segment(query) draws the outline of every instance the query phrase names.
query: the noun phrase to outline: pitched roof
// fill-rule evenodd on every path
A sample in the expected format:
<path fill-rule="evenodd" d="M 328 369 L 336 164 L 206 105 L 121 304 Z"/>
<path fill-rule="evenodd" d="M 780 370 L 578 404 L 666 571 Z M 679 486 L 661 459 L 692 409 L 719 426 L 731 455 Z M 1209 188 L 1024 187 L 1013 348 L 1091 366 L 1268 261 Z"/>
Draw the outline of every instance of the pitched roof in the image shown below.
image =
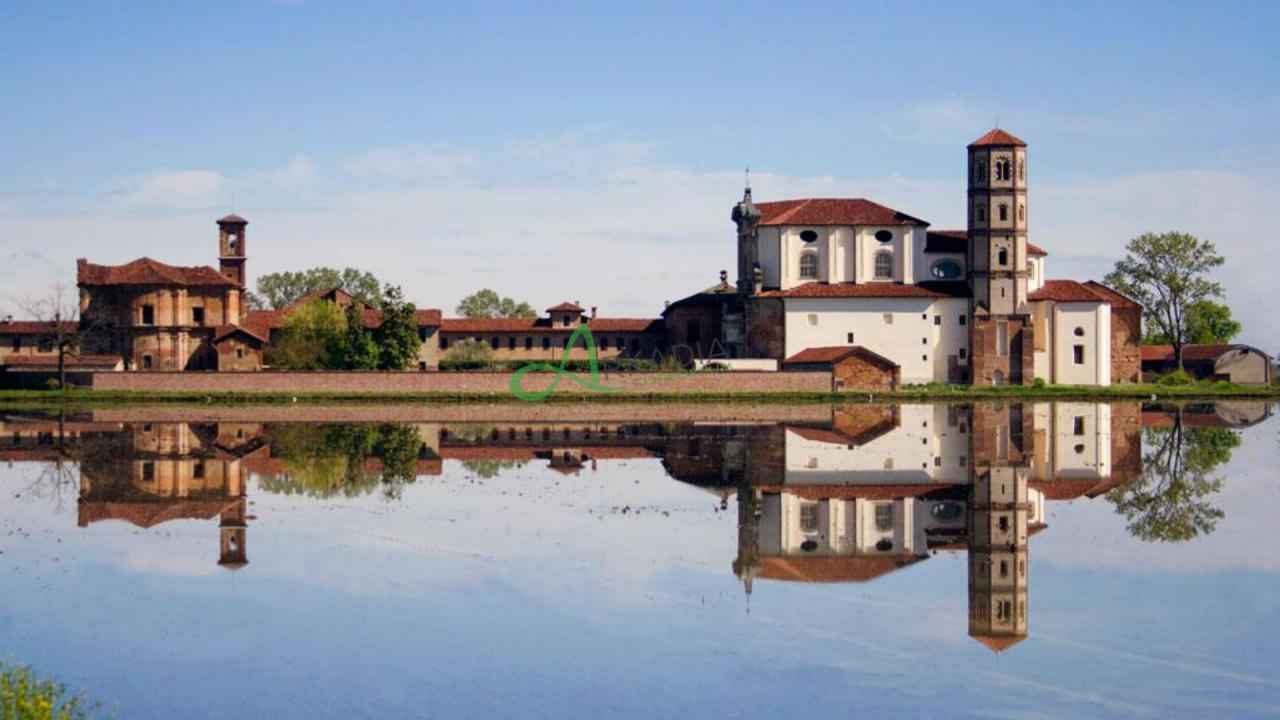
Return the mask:
<path fill-rule="evenodd" d="M 786 290 L 771 290 L 760 293 L 758 297 L 773 298 L 956 298 L 968 297 L 969 291 L 967 284 L 963 282 L 930 282 L 913 284 L 887 283 L 832 283 L 811 282 Z"/>
<path fill-rule="evenodd" d="M 0 321 L 0 335 L 49 335 L 54 333 L 55 327 L 53 321 Z M 72 333 L 78 330 L 79 324 L 74 321 L 62 321 L 61 326 L 62 333 Z"/>
<path fill-rule="evenodd" d="M 442 311 L 439 309 L 416 309 L 415 314 L 419 327 L 440 327 L 442 320 Z"/>
<path fill-rule="evenodd" d="M 217 220 L 217 223 L 222 224 L 246 224 L 249 222 L 239 215 L 232 213 Z"/>
<path fill-rule="evenodd" d="M 1046 280 L 1042 287 L 1029 294 L 1028 299 L 1032 301 L 1080 302 L 1109 302 L 1107 298 L 1082 283 L 1071 280 Z"/>
<path fill-rule="evenodd" d="M 77 259 L 77 284 L 91 286 L 120 285 L 212 286 L 225 287 L 237 287 L 236 283 L 207 266 L 174 266 L 144 257 L 122 265 L 112 266 L 93 264 L 84 259 Z"/>
<path fill-rule="evenodd" d="M 238 333 L 244 334 L 263 343 L 267 342 L 266 336 L 270 333 L 262 333 L 255 329 L 241 325 L 231 324 L 226 324 L 218 327 L 215 331 L 213 342 L 217 343 L 226 338 Z"/>
<path fill-rule="evenodd" d="M 929 230 L 926 235 L 925 253 L 966 253 L 968 246 L 968 234 L 966 230 Z"/>
<path fill-rule="evenodd" d="M 969 144 L 969 148 L 988 146 L 1020 146 L 1025 147 L 1026 143 L 1022 140 L 1004 130 L 998 128 L 994 128 L 986 133 L 976 140 Z"/>
<path fill-rule="evenodd" d="M 1243 346 L 1235 344 L 1187 344 L 1182 347 L 1184 360 L 1213 360 L 1232 349 Z M 1143 345 L 1140 349 L 1142 361 L 1170 361 L 1174 359 L 1174 349 L 1172 345 Z"/>
<path fill-rule="evenodd" d="M 568 302 L 566 301 L 547 309 L 547 312 L 582 312 L 583 308 L 575 303 Z"/>
<path fill-rule="evenodd" d="M 1028 254 L 1032 256 L 1046 256 L 1049 254 L 1044 249 L 1032 243 L 1028 242 L 1026 244 Z"/>
<path fill-rule="evenodd" d="M 927 555 L 898 555 L 868 556 L 766 556 L 761 558 L 757 577 L 767 579 L 806 582 L 865 582 L 927 558 Z"/>
<path fill-rule="evenodd" d="M 1106 298 L 1109 303 L 1115 307 L 1126 307 L 1133 308 L 1140 307 L 1140 304 L 1110 287 L 1092 280 L 1084 282 L 1087 287 L 1095 293 Z"/>
<path fill-rule="evenodd" d="M 809 198 L 757 203 L 762 216 L 759 225 L 766 226 L 789 225 L 849 225 L 872 226 L 907 225 L 927 225 L 927 222 L 898 211 L 862 198 Z"/>
<path fill-rule="evenodd" d="M 784 360 L 782 365 L 795 364 L 817 364 L 836 363 L 850 357 L 859 357 L 880 367 L 888 369 L 895 369 L 900 366 L 891 360 L 880 355 L 862 346 L 834 346 L 812 347 L 801 351 Z"/>

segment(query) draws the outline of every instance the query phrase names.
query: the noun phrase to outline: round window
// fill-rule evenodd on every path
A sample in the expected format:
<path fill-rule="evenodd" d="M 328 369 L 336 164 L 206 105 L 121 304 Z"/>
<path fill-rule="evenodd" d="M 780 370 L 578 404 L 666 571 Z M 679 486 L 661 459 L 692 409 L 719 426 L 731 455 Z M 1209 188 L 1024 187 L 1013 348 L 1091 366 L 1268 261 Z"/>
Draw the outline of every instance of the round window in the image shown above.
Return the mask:
<path fill-rule="evenodd" d="M 891 540 L 884 538 L 876 542 L 875 549 L 880 552 L 887 552 L 892 550 L 894 546 Z"/>
<path fill-rule="evenodd" d="M 1082 337 L 1085 335 L 1085 331 L 1083 327 L 1076 327 L 1074 330 L 1074 335 L 1078 337 Z"/>
<path fill-rule="evenodd" d="M 1074 452 L 1077 454 L 1083 454 L 1085 451 L 1085 444 L 1076 444 L 1074 447 Z"/>
<path fill-rule="evenodd" d="M 809 230 L 805 230 L 800 233 L 801 240 L 807 243 L 811 243 L 817 241 L 818 237 L 817 231 Z"/>
<path fill-rule="evenodd" d="M 801 545 L 801 549 L 806 552 L 813 552 L 817 550 L 818 546 L 817 542 L 813 540 L 805 540 Z"/>
<path fill-rule="evenodd" d="M 882 243 L 887 243 L 893 241 L 893 234 L 889 231 L 886 230 L 876 231 L 875 236 L 876 240 Z"/>
<path fill-rule="evenodd" d="M 948 259 L 944 259 L 933 264 L 930 271 L 933 278 L 940 280 L 951 280 L 959 278 L 963 272 L 960 264 L 953 260 Z"/>

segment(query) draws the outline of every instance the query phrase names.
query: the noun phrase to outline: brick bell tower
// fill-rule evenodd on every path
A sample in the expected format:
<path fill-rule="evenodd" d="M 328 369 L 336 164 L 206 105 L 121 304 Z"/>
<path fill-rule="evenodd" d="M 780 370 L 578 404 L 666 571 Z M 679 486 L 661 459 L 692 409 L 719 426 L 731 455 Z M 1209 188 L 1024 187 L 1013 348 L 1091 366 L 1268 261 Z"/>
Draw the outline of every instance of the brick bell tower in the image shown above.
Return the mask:
<path fill-rule="evenodd" d="M 219 230 L 219 270 L 222 275 L 242 286 L 246 284 L 246 259 L 245 234 L 248 221 L 238 215 L 232 214 L 219 219 L 217 223 Z"/>
<path fill-rule="evenodd" d="M 968 145 L 968 261 L 971 295 L 970 343 L 972 358 L 972 383 L 986 385 L 1015 384 L 1030 385 L 1034 379 L 1034 329 L 1027 297 L 1028 292 L 1026 142 L 997 127 Z"/>

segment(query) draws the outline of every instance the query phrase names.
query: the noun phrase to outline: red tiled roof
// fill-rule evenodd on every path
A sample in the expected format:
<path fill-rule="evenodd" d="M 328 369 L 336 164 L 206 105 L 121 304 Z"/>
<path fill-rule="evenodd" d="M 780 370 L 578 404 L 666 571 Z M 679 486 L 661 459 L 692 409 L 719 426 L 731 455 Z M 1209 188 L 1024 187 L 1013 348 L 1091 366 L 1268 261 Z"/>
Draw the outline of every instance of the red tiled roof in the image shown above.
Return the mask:
<path fill-rule="evenodd" d="M 0 335 L 50 335 L 54 333 L 55 327 L 52 321 L 45 322 L 41 321 L 9 321 L 0 323 Z M 61 328 L 63 333 L 73 333 L 79 328 L 78 323 L 73 321 L 62 321 Z"/>
<path fill-rule="evenodd" d="M 996 128 L 989 131 L 968 146 L 970 148 L 988 146 L 1020 146 L 1025 147 L 1026 143 L 1015 136 L 999 128 Z"/>
<path fill-rule="evenodd" d="M 269 336 L 270 330 L 282 328 L 287 315 L 286 310 L 252 310 L 245 314 L 241 319 L 240 325 L 247 328 L 251 328 L 253 332 L 260 336 Z"/>
<path fill-rule="evenodd" d="M 913 285 L 894 283 L 839 283 L 835 284 L 816 282 L 811 282 L 786 290 L 771 290 L 760 293 L 759 297 L 774 298 L 932 298 L 967 297 L 969 292 L 967 284 L 960 282 L 936 282 L 918 283 Z"/>
<path fill-rule="evenodd" d="M 261 342 L 266 343 L 268 339 L 264 336 L 270 333 L 260 333 L 245 326 L 232 324 L 226 324 L 218 327 L 215 331 L 213 342 L 217 343 L 225 338 L 237 333 L 242 333 Z"/>
<path fill-rule="evenodd" d="M 1026 245 L 1028 254 L 1032 256 L 1047 256 L 1048 252 L 1033 243 L 1027 242 Z"/>
<path fill-rule="evenodd" d="M 1080 302 L 1108 302 L 1107 298 L 1081 283 L 1071 280 L 1047 280 L 1043 286 L 1030 294 L 1027 298 L 1032 301 Z"/>
<path fill-rule="evenodd" d="M 77 259 L 77 284 L 93 286 L 112 285 L 217 286 L 238 286 L 209 266 L 172 266 L 144 257 L 123 265 L 111 266 L 92 264 L 83 259 Z"/>
<path fill-rule="evenodd" d="M 553 325 L 548 319 L 522 318 L 442 318 L 440 326 L 440 333 L 560 333 L 569 334 L 577 328 L 577 324 L 563 325 Z M 588 327 L 593 333 L 606 332 L 643 332 L 655 329 L 663 322 L 659 319 L 601 318 L 588 321 Z"/>
<path fill-rule="evenodd" d="M 899 368 L 898 364 L 862 346 L 834 346 L 812 347 L 801 351 L 784 360 L 782 365 L 795 364 L 801 364 L 836 363 L 852 356 L 858 356 L 878 366 L 888 369 Z"/>
<path fill-rule="evenodd" d="M 907 225 L 927 225 L 927 222 L 862 198 L 810 198 L 802 199 L 757 203 L 761 215 L 760 226 L 791 225 L 849 225 L 872 226 Z"/>
<path fill-rule="evenodd" d="M 440 327 L 442 319 L 442 311 L 439 309 L 416 309 L 415 314 L 419 327 Z"/>
<path fill-rule="evenodd" d="M 1238 346 L 1231 344 L 1187 344 L 1182 347 L 1184 360 L 1214 360 L 1226 352 Z M 1143 345 L 1140 349 L 1142 361 L 1170 361 L 1174 359 L 1174 350 L 1172 345 Z"/>
<path fill-rule="evenodd" d="M 233 224 L 238 223 L 247 224 L 249 221 L 238 215 L 233 213 L 221 218 L 216 222 L 221 223 L 229 223 Z"/>
<path fill-rule="evenodd" d="M 1133 308 L 1140 307 L 1140 304 L 1117 291 L 1101 283 L 1091 280 L 1084 283 L 1093 292 L 1102 296 L 1112 305 L 1116 307 L 1124 307 Z"/>
<path fill-rule="evenodd" d="M 564 302 L 547 309 L 547 312 L 582 312 L 583 308 L 575 303 L 568 302 Z"/>
<path fill-rule="evenodd" d="M 66 369 L 110 370 L 123 363 L 121 357 L 117 355 L 67 355 L 64 362 Z M 11 368 L 20 368 L 24 370 L 51 369 L 56 369 L 58 365 L 58 358 L 56 354 L 47 355 L 11 355 L 6 357 L 0 363 Z"/>
<path fill-rule="evenodd" d="M 866 582 L 927 558 L 927 556 L 907 555 L 867 556 L 767 556 L 761 558 L 758 577 L 766 579 L 805 582 Z"/>

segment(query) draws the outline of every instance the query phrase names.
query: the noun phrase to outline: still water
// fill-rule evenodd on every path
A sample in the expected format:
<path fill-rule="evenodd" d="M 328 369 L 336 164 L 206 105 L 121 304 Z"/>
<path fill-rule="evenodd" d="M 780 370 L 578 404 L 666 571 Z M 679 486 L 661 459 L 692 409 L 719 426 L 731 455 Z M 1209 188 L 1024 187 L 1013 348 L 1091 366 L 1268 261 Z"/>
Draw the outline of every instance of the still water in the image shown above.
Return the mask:
<path fill-rule="evenodd" d="M 1233 402 L 1175 408 L 1123 403 L 714 407 L 590 406 L 502 407 L 388 408 L 125 408 L 75 414 L 7 413 L 0 424 L 0 661 L 24 664 L 84 691 L 118 718 L 504 717 L 905 717 L 1273 717 L 1280 714 L 1280 558 L 1272 530 L 1280 510 L 1280 427 L 1267 403 Z"/>

